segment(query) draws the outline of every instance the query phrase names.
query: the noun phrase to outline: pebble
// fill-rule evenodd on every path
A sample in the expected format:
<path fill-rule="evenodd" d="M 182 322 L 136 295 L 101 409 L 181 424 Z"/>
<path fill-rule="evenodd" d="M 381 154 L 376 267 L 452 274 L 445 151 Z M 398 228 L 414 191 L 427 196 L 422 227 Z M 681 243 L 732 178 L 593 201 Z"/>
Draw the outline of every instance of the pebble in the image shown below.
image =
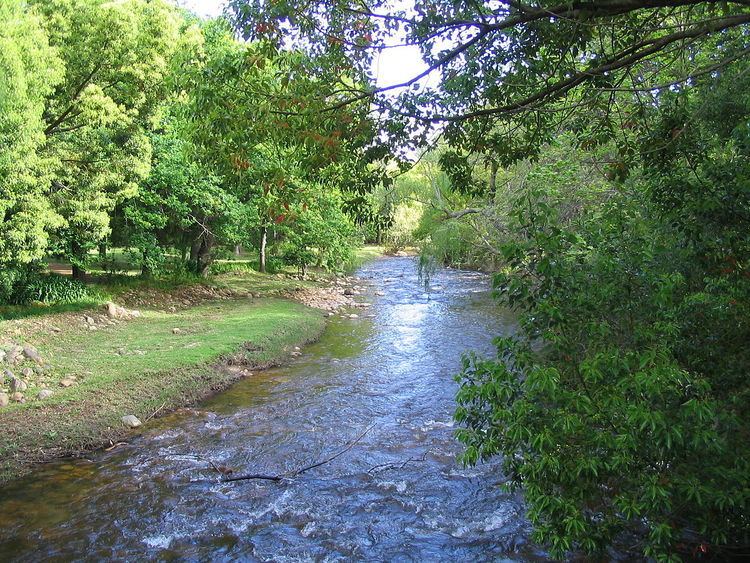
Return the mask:
<path fill-rule="evenodd" d="M 41 389 L 36 397 L 40 400 L 43 400 L 49 398 L 55 393 L 51 390 L 47 389 Z"/>
<path fill-rule="evenodd" d="M 41 365 L 43 362 L 43 360 L 37 349 L 30 345 L 23 346 L 23 354 L 29 359 Z"/>
<path fill-rule="evenodd" d="M 20 379 L 14 377 L 11 381 L 10 384 L 11 391 L 14 393 L 21 393 L 27 390 L 27 386 L 26 382 Z"/>
<path fill-rule="evenodd" d="M 60 386 L 67 388 L 75 384 L 75 381 L 69 378 L 64 378 L 64 379 L 60 381 Z"/>
<path fill-rule="evenodd" d="M 126 415 L 121 418 L 122 423 L 126 426 L 130 428 L 136 428 L 142 424 L 140 420 L 134 415 Z"/>
<path fill-rule="evenodd" d="M 34 371 L 32 368 L 28 367 L 24 367 L 21 371 L 21 373 L 24 377 L 28 378 L 33 376 L 34 375 Z"/>

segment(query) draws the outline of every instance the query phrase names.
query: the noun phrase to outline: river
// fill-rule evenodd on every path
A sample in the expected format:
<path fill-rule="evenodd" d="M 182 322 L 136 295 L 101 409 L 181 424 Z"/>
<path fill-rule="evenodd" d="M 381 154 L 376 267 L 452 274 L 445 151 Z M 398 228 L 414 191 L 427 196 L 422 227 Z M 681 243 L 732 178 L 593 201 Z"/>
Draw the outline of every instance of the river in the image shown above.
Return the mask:
<path fill-rule="evenodd" d="M 320 340 L 286 366 L 255 374 L 198 406 L 152 421 L 135 441 L 112 451 L 92 454 L 88 460 L 63 460 L 40 468 L 31 475 L 0 490 L 0 560 L 166 560 L 333 561 L 356 560 L 395 561 L 483 561 L 544 559 L 531 544 L 521 496 L 504 493 L 499 461 L 465 469 L 455 459 L 461 448 L 453 436 L 452 413 L 461 353 L 468 350 L 492 354 L 491 338 L 515 330 L 513 316 L 492 303 L 488 278 L 479 273 L 442 269 L 433 274 L 427 289 L 420 279 L 413 258 L 387 258 L 370 263 L 357 273 L 371 286 L 362 298 L 374 304 L 355 319 L 334 317 Z M 369 428 L 360 440 L 336 459 L 286 482 L 246 481 L 222 484 L 208 461 L 242 472 L 276 474 L 300 468 L 338 453 Z"/>

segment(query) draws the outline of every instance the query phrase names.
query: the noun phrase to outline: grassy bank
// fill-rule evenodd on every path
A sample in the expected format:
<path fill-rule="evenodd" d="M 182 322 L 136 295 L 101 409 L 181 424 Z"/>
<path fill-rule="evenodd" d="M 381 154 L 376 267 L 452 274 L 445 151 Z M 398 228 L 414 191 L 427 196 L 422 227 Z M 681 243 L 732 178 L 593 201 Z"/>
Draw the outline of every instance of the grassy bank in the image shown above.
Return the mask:
<path fill-rule="evenodd" d="M 27 403 L 13 403 L 0 410 L 0 481 L 6 481 L 18 476 L 36 462 L 92 449 L 116 440 L 129 432 L 119 419 L 131 413 L 144 420 L 157 411 L 164 412 L 194 402 L 228 385 L 243 374 L 242 370 L 223 367 L 229 361 L 250 370 L 277 363 L 290 354 L 294 347 L 316 338 L 325 326 L 321 312 L 287 300 L 262 298 L 213 301 L 172 313 L 147 310 L 138 318 L 92 331 L 79 314 L 54 315 L 21 321 L 0 322 L 0 333 L 33 344 L 49 366 L 46 372 L 34 377 L 37 386 L 52 389 L 55 394 L 43 400 L 34 399 L 38 391 L 32 383 L 26 393 Z M 62 380 L 74 381 L 69 388 L 60 387 Z"/>
<path fill-rule="evenodd" d="M 57 457 L 85 452 L 111 443 L 134 431 L 124 428 L 121 417 L 132 414 L 143 420 L 195 402 L 227 386 L 248 372 L 281 362 L 299 345 L 317 338 L 325 326 L 322 312 L 289 300 L 275 298 L 297 290 L 323 286 L 328 274 L 315 272 L 312 279 L 299 280 L 292 269 L 274 274 L 261 274 L 239 261 L 209 279 L 185 278 L 142 279 L 132 276 L 94 278 L 88 285 L 89 297 L 76 302 L 47 305 L 42 303 L 0 308 L 0 344 L 30 344 L 37 348 L 45 363 L 43 370 L 30 360 L 14 367 L 0 362 L 0 373 L 7 367 L 28 383 L 24 403 L 12 402 L 0 410 L 0 483 L 17 477 L 36 463 Z M 109 319 L 103 305 L 110 300 L 140 312 L 142 316 L 128 320 Z M 358 249 L 347 271 L 351 271 L 384 253 L 380 247 L 369 246 Z M 11 392 L 8 378 L 0 383 L 0 391 Z M 51 396 L 38 399 L 41 389 L 52 390 Z"/>

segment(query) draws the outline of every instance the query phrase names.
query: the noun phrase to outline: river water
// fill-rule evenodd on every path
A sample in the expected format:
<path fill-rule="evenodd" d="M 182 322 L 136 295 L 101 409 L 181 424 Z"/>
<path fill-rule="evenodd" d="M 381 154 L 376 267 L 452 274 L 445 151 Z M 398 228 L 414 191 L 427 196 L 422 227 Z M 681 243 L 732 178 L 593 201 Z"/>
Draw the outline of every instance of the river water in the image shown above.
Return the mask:
<path fill-rule="evenodd" d="M 544 557 L 528 543 L 529 528 L 520 497 L 500 491 L 502 476 L 498 461 L 464 469 L 455 459 L 460 449 L 453 436 L 452 413 L 461 353 L 470 350 L 492 354 L 491 337 L 514 330 L 514 318 L 491 301 L 487 277 L 471 272 L 438 269 L 425 289 L 412 258 L 389 258 L 372 262 L 358 273 L 370 286 L 363 298 L 374 304 L 356 319 L 335 317 L 319 342 L 306 348 L 290 365 L 256 374 L 200 405 L 151 422 L 141 436 L 128 445 L 81 460 L 51 464 L 0 491 L 0 560 L 163 560 L 338 561 L 342 560 L 434 561 L 536 560 Z M 369 428 L 362 439 L 336 459 L 288 481 L 218 482 L 218 474 L 206 460 L 243 472 L 278 474 L 324 460 L 343 449 Z"/>

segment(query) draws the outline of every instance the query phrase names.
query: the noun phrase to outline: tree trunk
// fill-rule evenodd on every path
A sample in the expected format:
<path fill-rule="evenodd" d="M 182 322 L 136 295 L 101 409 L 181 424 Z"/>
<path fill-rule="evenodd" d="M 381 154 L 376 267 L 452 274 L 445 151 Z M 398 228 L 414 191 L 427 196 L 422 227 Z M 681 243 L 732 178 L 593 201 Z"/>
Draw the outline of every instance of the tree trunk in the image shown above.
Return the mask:
<path fill-rule="evenodd" d="M 235 245 L 234 252 L 235 257 L 240 257 L 242 250 L 242 249 L 241 245 Z"/>
<path fill-rule="evenodd" d="M 214 241 L 214 236 L 206 232 L 201 238 L 202 241 L 198 250 L 196 268 L 197 273 L 202 277 L 208 277 L 210 267 L 212 260 L 211 253 Z"/>
<path fill-rule="evenodd" d="M 152 271 L 148 264 L 148 260 L 147 251 L 143 251 L 142 256 L 142 265 L 141 276 L 145 278 L 150 278 L 152 275 Z"/>
<path fill-rule="evenodd" d="M 266 256 L 267 234 L 267 227 L 263 226 L 265 227 L 261 227 L 261 236 L 259 258 L 259 271 L 262 273 L 266 273 Z"/>
<path fill-rule="evenodd" d="M 493 161 L 491 164 L 491 170 L 489 182 L 489 189 L 490 195 L 494 198 L 496 191 L 496 184 L 498 171 L 499 167 L 498 163 Z"/>
<path fill-rule="evenodd" d="M 189 259 L 188 263 L 190 268 L 196 273 L 198 273 L 198 257 L 202 242 L 203 235 L 199 235 L 196 239 L 194 239 L 190 245 Z"/>
<path fill-rule="evenodd" d="M 107 246 L 106 242 L 101 242 L 103 243 L 100 243 L 98 248 L 99 256 L 101 259 L 105 259 L 107 255 Z"/>
<path fill-rule="evenodd" d="M 83 280 L 86 273 L 85 269 L 74 262 L 83 262 L 83 252 L 81 247 L 79 243 L 73 242 L 71 245 L 72 256 L 74 261 L 72 265 L 72 275 L 73 279 L 79 280 Z"/>

